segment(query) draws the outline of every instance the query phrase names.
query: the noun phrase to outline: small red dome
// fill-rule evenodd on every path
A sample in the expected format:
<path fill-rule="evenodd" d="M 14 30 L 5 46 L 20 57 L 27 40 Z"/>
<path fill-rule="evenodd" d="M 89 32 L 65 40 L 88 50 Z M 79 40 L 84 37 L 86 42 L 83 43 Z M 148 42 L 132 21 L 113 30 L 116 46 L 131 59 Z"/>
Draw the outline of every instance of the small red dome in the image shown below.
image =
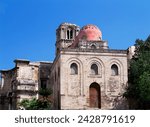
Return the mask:
<path fill-rule="evenodd" d="M 76 38 L 74 44 L 73 42 L 73 47 L 76 46 L 79 41 L 79 40 L 84 39 L 88 41 L 92 41 L 101 40 L 102 36 L 102 34 L 98 27 L 94 25 L 88 24 L 90 25 L 87 25 L 83 27 L 82 28 Z"/>

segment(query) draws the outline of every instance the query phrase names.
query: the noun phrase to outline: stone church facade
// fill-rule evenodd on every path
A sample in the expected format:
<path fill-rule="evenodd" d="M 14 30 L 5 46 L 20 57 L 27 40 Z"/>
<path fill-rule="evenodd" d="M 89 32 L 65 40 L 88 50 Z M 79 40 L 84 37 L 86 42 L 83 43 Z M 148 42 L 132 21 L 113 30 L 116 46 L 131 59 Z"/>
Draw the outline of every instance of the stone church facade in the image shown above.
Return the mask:
<path fill-rule="evenodd" d="M 1 90 L 0 92 L 1 96 L 8 96 L 9 92 L 12 94 L 15 103 L 12 109 L 16 109 L 16 103 L 22 99 L 25 98 L 39 97 L 37 93 L 38 89 L 42 87 L 51 88 L 53 91 L 52 99 L 53 97 L 53 109 L 127 109 L 128 107 L 126 100 L 122 96 L 124 92 L 127 85 L 128 79 L 128 61 L 132 54 L 131 50 L 122 50 L 110 49 L 108 46 L 108 42 L 102 39 L 102 33 L 98 27 L 94 25 L 87 25 L 81 28 L 74 24 L 67 23 L 63 23 L 56 29 L 56 56 L 53 62 L 32 62 L 24 60 L 15 60 L 16 68 L 9 70 L 1 70 L 2 79 Z"/>

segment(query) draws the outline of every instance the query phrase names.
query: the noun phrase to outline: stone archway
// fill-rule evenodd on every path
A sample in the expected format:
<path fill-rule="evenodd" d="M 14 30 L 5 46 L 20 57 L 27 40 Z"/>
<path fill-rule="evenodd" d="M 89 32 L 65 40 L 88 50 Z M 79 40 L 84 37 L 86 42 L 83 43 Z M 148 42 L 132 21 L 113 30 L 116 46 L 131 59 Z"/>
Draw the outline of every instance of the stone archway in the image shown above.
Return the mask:
<path fill-rule="evenodd" d="M 92 83 L 89 88 L 89 92 L 90 104 L 90 108 L 101 108 L 101 96 L 100 85 L 96 83 Z"/>

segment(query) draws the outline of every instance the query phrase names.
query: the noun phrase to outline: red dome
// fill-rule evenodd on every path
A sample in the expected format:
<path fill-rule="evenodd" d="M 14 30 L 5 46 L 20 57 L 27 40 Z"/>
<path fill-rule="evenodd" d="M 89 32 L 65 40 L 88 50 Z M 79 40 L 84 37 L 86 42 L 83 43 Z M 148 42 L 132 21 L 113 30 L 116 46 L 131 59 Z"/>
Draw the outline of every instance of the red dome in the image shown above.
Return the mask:
<path fill-rule="evenodd" d="M 88 24 L 90 25 L 87 25 L 83 27 L 82 28 L 76 38 L 74 44 L 73 42 L 73 47 L 76 46 L 80 39 L 84 39 L 88 41 L 92 41 L 101 40 L 102 36 L 102 34 L 98 27 L 94 25 Z"/>

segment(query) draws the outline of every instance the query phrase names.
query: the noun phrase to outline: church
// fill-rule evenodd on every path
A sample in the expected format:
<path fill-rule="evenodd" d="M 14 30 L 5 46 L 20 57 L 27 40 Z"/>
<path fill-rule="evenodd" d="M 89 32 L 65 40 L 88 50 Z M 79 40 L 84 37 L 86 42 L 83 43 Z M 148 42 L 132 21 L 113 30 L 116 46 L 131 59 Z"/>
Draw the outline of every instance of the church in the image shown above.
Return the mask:
<path fill-rule="evenodd" d="M 110 49 L 107 41 L 102 39 L 102 33 L 100 29 L 96 26 L 91 24 L 83 26 L 82 28 L 74 24 L 68 23 L 63 23 L 59 25 L 56 31 L 56 39 L 55 48 L 56 54 L 55 58 L 53 62 L 46 61 L 32 62 L 28 60 L 21 60 L 15 59 L 15 68 L 8 70 L 1 70 L 0 100 L 0 109 L 17 109 L 17 103 L 23 99 L 27 98 L 29 99 L 34 97 L 39 98 L 37 91 L 41 88 L 51 88 L 53 91 L 52 97 L 53 101 L 52 106 L 54 110 L 63 109 L 61 110 L 70 109 L 128 109 L 128 104 L 125 98 L 123 98 L 123 94 L 127 85 L 128 79 L 128 62 L 131 58 L 134 52 L 134 47 L 129 48 L 124 50 L 117 49 Z"/>

